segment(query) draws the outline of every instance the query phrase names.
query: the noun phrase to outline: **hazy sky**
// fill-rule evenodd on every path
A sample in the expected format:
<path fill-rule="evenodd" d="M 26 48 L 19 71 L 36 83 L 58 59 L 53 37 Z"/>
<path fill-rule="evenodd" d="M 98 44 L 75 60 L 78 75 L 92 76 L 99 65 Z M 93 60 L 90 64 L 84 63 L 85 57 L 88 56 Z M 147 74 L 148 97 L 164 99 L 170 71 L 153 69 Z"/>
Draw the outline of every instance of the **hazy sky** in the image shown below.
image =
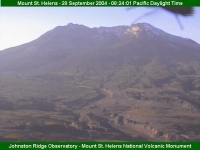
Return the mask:
<path fill-rule="evenodd" d="M 143 15 L 147 12 L 152 11 L 156 7 L 151 7 L 146 8 L 142 7 L 136 7 L 128 12 L 125 7 L 63 7 L 25 7 L 21 7 L 17 8 L 13 7 L 0 7 L 0 50 L 11 47 L 19 45 L 33 40 L 37 38 L 49 30 L 57 26 L 63 25 L 67 25 L 69 23 L 73 23 L 82 24 L 89 27 L 109 26 L 126 25 L 130 25 L 139 17 Z M 181 30 L 178 23 L 173 14 L 164 11 L 160 8 L 153 14 L 149 15 L 138 21 L 139 22 L 146 22 L 151 24 L 169 33 L 180 36 L 190 38 L 199 43 L 200 43 L 200 7 L 195 8 L 195 15 L 191 17 L 179 17 L 184 27 L 184 30 Z"/>

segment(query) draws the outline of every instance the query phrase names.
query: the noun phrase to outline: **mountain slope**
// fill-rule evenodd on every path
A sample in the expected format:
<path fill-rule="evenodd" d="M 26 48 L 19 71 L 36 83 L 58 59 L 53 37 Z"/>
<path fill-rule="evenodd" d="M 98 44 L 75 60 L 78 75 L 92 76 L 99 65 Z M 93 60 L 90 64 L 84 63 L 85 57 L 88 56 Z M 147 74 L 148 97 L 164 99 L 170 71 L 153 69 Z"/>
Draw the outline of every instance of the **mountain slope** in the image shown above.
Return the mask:
<path fill-rule="evenodd" d="M 10 48 L 0 52 L 0 114 L 1 125 L 0 128 L 0 141 L 7 141 L 52 141 L 131 141 L 200 141 L 200 83 L 200 45 L 192 40 L 171 35 L 146 23 L 139 23 L 129 26 L 125 26 L 90 28 L 82 25 L 70 24 L 54 28 L 33 41 L 16 47 Z"/>
<path fill-rule="evenodd" d="M 157 57 L 167 62 L 174 60 L 185 61 L 198 60 L 200 56 L 200 51 L 199 53 L 200 46 L 192 40 L 182 38 L 170 35 L 148 24 L 144 23 L 130 26 L 122 26 L 112 27 L 90 28 L 80 25 L 69 24 L 66 26 L 61 26 L 49 31 L 34 41 L 17 47 L 11 48 L 0 53 L 0 61 L 2 65 L 0 69 L 5 70 L 39 70 L 43 72 L 51 70 L 50 68 L 60 68 L 60 71 L 69 71 L 69 68 L 75 68 L 79 67 L 87 69 L 91 69 L 92 67 L 105 68 L 106 64 L 112 62 L 113 67 L 119 68 L 125 64 L 123 63 L 134 64 L 136 63 L 144 65 L 150 62 L 153 58 Z M 112 69 L 111 65 L 111 68 L 107 67 L 107 69 Z M 41 68 L 46 68 L 46 70 Z"/>

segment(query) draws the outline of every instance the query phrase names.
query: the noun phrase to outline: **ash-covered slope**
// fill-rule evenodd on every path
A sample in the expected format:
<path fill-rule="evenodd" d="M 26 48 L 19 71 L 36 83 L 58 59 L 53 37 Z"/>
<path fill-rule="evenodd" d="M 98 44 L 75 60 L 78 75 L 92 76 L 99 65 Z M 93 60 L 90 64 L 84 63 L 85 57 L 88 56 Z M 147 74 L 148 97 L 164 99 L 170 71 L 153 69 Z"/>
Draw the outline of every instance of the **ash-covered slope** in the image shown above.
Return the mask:
<path fill-rule="evenodd" d="M 49 31 L 37 39 L 29 43 L 19 46 L 7 49 L 0 52 L 0 117 L 1 122 L 0 131 L 0 141 L 111 141 L 200 141 L 200 45 L 191 40 L 171 35 L 146 23 L 139 23 L 129 26 L 104 27 L 96 28 L 89 28 L 82 25 L 69 24 L 66 26 L 61 26 Z"/>

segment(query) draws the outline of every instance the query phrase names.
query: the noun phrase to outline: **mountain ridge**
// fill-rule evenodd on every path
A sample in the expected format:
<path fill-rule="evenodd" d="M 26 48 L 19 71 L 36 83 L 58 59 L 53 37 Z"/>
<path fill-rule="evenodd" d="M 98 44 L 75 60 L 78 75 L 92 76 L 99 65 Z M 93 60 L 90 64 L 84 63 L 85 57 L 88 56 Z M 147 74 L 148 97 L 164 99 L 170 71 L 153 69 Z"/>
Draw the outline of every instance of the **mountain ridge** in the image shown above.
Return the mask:
<path fill-rule="evenodd" d="M 142 64 L 142 61 L 152 61 L 145 58 L 145 55 L 153 55 L 149 58 L 153 59 L 154 56 L 171 61 L 170 57 L 173 57 L 172 52 L 176 55 L 182 55 L 180 58 L 184 60 L 184 55 L 191 55 L 190 58 L 195 60 L 199 58 L 200 55 L 198 49 L 200 49 L 200 45 L 190 40 L 183 38 L 171 35 L 149 24 L 145 23 L 140 23 L 129 26 L 121 26 L 109 27 L 91 28 L 81 25 L 73 24 L 69 24 L 65 26 L 59 26 L 45 33 L 35 40 L 26 44 L 8 49 L 0 52 L 0 62 L 3 64 L 8 64 L 8 67 L 3 67 L 5 69 L 9 67 L 13 60 L 13 64 L 11 68 L 21 61 L 24 61 L 22 65 L 32 60 L 32 65 L 36 59 L 44 65 L 50 63 L 55 59 L 59 61 L 59 58 L 64 61 L 65 58 L 70 60 L 69 61 L 65 60 L 67 64 L 74 61 L 75 57 L 81 58 L 85 57 L 92 62 L 96 59 L 99 60 L 98 55 L 102 57 L 103 53 L 109 53 L 111 55 L 116 53 L 122 56 L 115 56 L 121 58 L 130 61 L 135 59 L 129 55 L 135 55 L 135 57 L 142 57 L 141 62 L 137 62 Z M 114 63 L 119 64 L 114 56 L 112 56 Z M 125 49 L 124 54 L 120 49 Z M 165 56 L 169 58 L 161 58 Z M 74 62 L 75 65 L 79 62 Z M 103 59 L 107 59 L 109 58 L 101 58 Z M 1 65 L 0 69 L 1 71 L 2 66 Z M 80 62 L 83 64 L 85 62 Z M 190 49 L 190 52 L 187 50 Z M 8 60 L 6 63 L 6 59 Z"/>

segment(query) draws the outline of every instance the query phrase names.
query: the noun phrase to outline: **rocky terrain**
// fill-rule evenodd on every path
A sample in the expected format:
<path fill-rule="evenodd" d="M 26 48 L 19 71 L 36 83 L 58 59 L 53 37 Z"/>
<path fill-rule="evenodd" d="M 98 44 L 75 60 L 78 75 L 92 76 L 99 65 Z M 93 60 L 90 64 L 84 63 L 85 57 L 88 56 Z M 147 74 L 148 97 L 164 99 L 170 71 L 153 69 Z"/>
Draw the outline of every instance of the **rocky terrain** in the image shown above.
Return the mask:
<path fill-rule="evenodd" d="M 57 27 L 31 42 L 15 47 L 0 51 L 0 141 L 200 141 L 200 45 L 192 40 L 171 35 L 146 23 L 139 23 L 129 26 L 125 26 L 90 28 L 82 25 L 72 24 Z"/>

